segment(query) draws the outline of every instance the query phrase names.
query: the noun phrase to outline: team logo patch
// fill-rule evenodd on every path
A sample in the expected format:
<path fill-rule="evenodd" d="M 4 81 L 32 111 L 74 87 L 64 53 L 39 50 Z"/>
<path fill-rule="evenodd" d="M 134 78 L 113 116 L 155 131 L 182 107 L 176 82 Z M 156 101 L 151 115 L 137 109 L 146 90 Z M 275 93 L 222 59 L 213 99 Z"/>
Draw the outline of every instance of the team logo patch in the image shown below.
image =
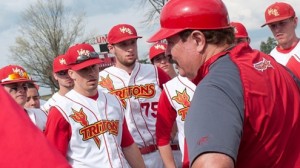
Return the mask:
<path fill-rule="evenodd" d="M 280 14 L 276 8 L 269 8 L 268 10 L 268 14 L 269 16 L 272 15 L 276 17 L 280 15 Z"/>
<path fill-rule="evenodd" d="M 157 44 L 153 47 L 158 50 L 158 49 L 165 50 L 166 50 L 164 46 L 165 45 Z"/>
<path fill-rule="evenodd" d="M 92 124 L 89 124 L 87 117 L 82 108 L 78 111 L 77 111 L 73 109 L 72 110 L 74 114 L 71 114 L 70 116 L 75 122 L 79 123 L 84 127 L 79 130 L 79 134 L 83 136 L 82 140 L 85 141 L 91 139 L 93 139 L 95 142 L 98 148 L 100 149 L 101 142 L 99 138 L 97 137 L 100 135 L 108 132 L 108 133 L 116 136 L 118 135 L 119 125 L 119 120 L 101 120 L 96 122 Z"/>
<path fill-rule="evenodd" d="M 102 87 L 107 89 L 109 92 L 110 93 L 117 96 L 120 100 L 124 108 L 126 108 L 126 99 L 133 97 L 136 99 L 141 98 L 152 98 L 156 94 L 155 85 L 153 84 L 139 85 L 135 85 L 122 88 L 118 89 L 115 89 L 113 82 L 109 76 L 108 74 L 106 78 L 102 77 L 100 77 L 100 80 L 98 84 Z"/>
<path fill-rule="evenodd" d="M 265 70 L 268 68 L 273 68 L 274 70 L 274 67 L 272 66 L 270 61 L 265 59 L 264 57 L 263 60 L 257 63 L 253 64 L 253 67 L 258 70 L 263 72 Z"/>
<path fill-rule="evenodd" d="M 125 33 L 127 33 L 131 35 L 132 34 L 133 34 L 132 30 L 130 28 L 126 27 L 122 26 L 124 27 L 119 28 L 120 32 L 124 34 Z"/>
<path fill-rule="evenodd" d="M 62 59 L 59 59 L 59 63 L 62 65 L 67 65 L 66 60 L 64 58 L 60 58 Z"/>
<path fill-rule="evenodd" d="M 190 106 L 190 97 L 187 93 L 186 88 L 181 92 L 176 90 L 176 96 L 172 97 L 172 100 L 174 100 L 179 104 L 183 106 L 184 107 L 178 110 L 178 115 L 181 116 L 181 120 L 184 121 L 185 121 L 186 116 L 189 108 Z"/>

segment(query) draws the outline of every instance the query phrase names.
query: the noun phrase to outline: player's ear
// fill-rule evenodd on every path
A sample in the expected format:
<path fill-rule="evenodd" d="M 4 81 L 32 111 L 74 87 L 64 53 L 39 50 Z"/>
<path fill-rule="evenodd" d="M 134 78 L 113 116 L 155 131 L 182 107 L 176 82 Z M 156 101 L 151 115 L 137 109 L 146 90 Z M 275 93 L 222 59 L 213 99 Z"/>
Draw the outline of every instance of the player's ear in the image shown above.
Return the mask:
<path fill-rule="evenodd" d="M 202 32 L 198 30 L 194 30 L 191 34 L 191 38 L 195 41 L 197 46 L 197 50 L 199 53 L 203 52 L 204 48 L 205 50 L 206 41 L 205 36 Z"/>
<path fill-rule="evenodd" d="M 107 46 L 110 52 L 111 54 L 112 52 L 112 51 L 114 48 L 112 44 L 108 44 Z"/>
<path fill-rule="evenodd" d="M 75 80 L 74 72 L 75 73 L 73 70 L 69 69 L 68 72 L 68 74 L 72 80 Z"/>

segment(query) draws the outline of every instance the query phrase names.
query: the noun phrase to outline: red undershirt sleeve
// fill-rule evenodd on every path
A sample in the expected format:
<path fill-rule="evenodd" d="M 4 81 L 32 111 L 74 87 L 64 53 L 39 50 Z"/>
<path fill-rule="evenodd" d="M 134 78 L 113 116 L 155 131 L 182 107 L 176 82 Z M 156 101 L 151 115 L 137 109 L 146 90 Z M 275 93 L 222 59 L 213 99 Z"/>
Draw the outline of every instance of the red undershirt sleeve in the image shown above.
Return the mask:
<path fill-rule="evenodd" d="M 176 120 L 176 112 L 172 106 L 171 105 L 164 90 L 163 90 L 160 96 L 159 102 L 158 105 L 157 119 L 156 124 L 156 128 L 160 128 L 158 129 L 156 129 L 156 133 L 157 143 L 158 146 L 162 146 L 167 145 L 170 141 L 171 137 L 171 133 L 173 125 Z"/>
<path fill-rule="evenodd" d="M 123 130 L 122 139 L 121 143 L 121 147 L 124 148 L 129 146 L 133 144 L 134 142 L 134 141 L 128 129 L 126 120 L 125 119 L 124 117 Z"/>
<path fill-rule="evenodd" d="M 170 80 L 171 79 L 169 75 L 161 69 L 162 68 L 157 67 L 158 73 L 159 86 L 163 91 L 163 84 L 164 84 Z"/>
<path fill-rule="evenodd" d="M 70 124 L 69 124 L 56 107 L 55 107 L 50 108 L 50 109 L 46 125 L 45 135 L 46 137 L 49 141 L 51 143 L 65 156 L 67 155 L 68 147 L 71 136 L 72 133 Z"/>

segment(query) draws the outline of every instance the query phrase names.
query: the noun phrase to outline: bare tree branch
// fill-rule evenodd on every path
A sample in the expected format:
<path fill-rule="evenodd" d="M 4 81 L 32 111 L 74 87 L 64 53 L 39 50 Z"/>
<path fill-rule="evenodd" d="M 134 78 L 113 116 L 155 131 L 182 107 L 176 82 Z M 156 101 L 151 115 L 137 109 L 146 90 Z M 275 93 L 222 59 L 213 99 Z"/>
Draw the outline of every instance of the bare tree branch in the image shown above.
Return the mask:
<path fill-rule="evenodd" d="M 22 23 L 20 23 L 20 31 L 21 35 L 15 39 L 15 45 L 10 47 L 10 50 L 12 54 L 12 58 L 26 69 L 42 87 L 46 87 L 51 88 L 52 92 L 58 87 L 57 83 L 52 77 L 52 62 L 55 57 L 66 52 L 69 46 L 77 42 L 79 37 L 83 36 L 83 32 L 84 28 L 83 24 L 84 12 L 73 14 L 66 10 L 61 0 L 55 0 L 47 1 L 39 0 L 34 4 L 29 6 L 22 14 Z"/>
<path fill-rule="evenodd" d="M 142 21 L 142 25 L 143 24 L 147 27 L 152 26 L 157 23 L 159 23 L 159 19 L 161 10 L 164 5 L 165 5 L 168 0 L 143 0 L 139 2 L 142 7 L 144 7 L 150 4 L 151 6 L 151 8 L 146 11 L 145 16 L 144 14 L 145 20 Z M 143 9 L 145 8 L 140 8 Z"/>

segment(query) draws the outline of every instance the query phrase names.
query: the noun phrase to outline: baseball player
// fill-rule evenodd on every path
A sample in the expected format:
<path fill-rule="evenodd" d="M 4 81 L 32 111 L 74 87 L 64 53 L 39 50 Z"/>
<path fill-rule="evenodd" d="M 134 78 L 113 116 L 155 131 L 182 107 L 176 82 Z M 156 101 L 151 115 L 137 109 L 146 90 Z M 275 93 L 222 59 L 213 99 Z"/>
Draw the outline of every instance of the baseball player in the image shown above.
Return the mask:
<path fill-rule="evenodd" d="M 169 56 L 167 56 L 165 55 L 166 45 L 165 43 L 158 42 L 151 47 L 149 51 L 149 58 L 152 64 L 160 68 L 166 72 L 171 78 L 173 78 L 177 76 L 177 74 L 172 63 L 170 61 Z"/>
<path fill-rule="evenodd" d="M 235 43 L 237 44 L 243 42 L 249 43 L 249 45 L 251 41 L 248 35 L 248 33 L 245 27 L 242 23 L 238 22 L 231 22 L 230 24 L 234 29 L 235 39 Z"/>
<path fill-rule="evenodd" d="M 151 46 L 149 52 L 149 58 L 152 64 L 160 68 L 166 72 L 172 79 L 176 78 L 177 74 L 175 71 L 173 64 L 172 64 L 169 56 L 166 56 L 165 52 L 167 47 L 167 43 L 158 42 Z M 171 135 L 170 144 L 173 153 L 170 158 L 172 159 L 172 163 L 174 163 L 172 166 L 182 167 L 182 156 L 178 143 L 178 134 L 177 136 L 178 130 L 176 123 L 175 125 L 175 120 L 173 120 L 173 127 L 171 132 L 167 132 L 166 134 L 160 134 L 164 136 L 167 135 Z M 161 129 L 156 129 L 156 136 L 158 148 L 160 151 L 161 156 L 163 160 L 165 167 L 169 167 L 169 163 L 165 158 L 165 156 L 168 156 L 168 152 L 161 152 L 161 148 L 159 142 L 161 137 L 159 136 L 158 135 L 158 131 L 159 131 L 163 130 L 161 128 L 165 128 L 164 124 L 163 122 L 161 126 L 158 126 L 157 124 L 159 121 L 159 104 L 158 107 L 158 111 L 157 109 L 158 115 L 156 123 L 156 127 Z M 176 114 L 176 111 L 173 113 Z M 160 112 L 164 112 L 164 109 L 163 111 Z"/>
<path fill-rule="evenodd" d="M 36 84 L 32 83 L 28 82 L 30 83 L 27 83 L 27 99 L 25 104 L 24 107 L 29 108 L 40 108 L 40 97 L 37 86 Z"/>
<path fill-rule="evenodd" d="M 137 62 L 137 39 L 142 37 L 137 35 L 135 28 L 133 26 L 126 24 L 119 24 L 111 28 L 108 34 L 108 48 L 110 52 L 115 55 L 116 61 L 114 66 L 102 70 L 99 74 L 99 87 L 102 91 L 117 95 L 121 101 L 122 105 L 125 109 L 125 115 L 129 130 L 139 148 L 147 167 L 153 167 L 158 168 L 163 167 L 163 163 L 157 148 L 156 141 L 155 128 L 158 101 L 162 89 L 162 85 L 171 78 L 164 72 L 164 71 L 150 64 L 141 64 Z"/>
<path fill-rule="evenodd" d="M 185 120 L 196 86 L 188 78 L 178 75 L 178 76 L 169 81 L 163 85 L 164 89 L 160 97 L 158 107 L 158 113 L 157 118 L 156 127 L 161 129 L 156 129 L 156 132 L 158 148 L 160 152 L 166 167 L 189 167 L 189 163 L 187 155 L 187 150 L 185 147 L 184 124 Z M 175 164 L 171 150 L 173 149 L 172 144 L 170 144 L 170 133 L 171 135 L 173 125 L 176 120 L 178 131 L 178 138 L 180 146 L 181 154 L 182 158 L 179 158 L 179 162 L 174 150 L 173 152 L 176 165 Z"/>
<path fill-rule="evenodd" d="M 45 134 L 48 140 L 57 147 L 62 154 L 66 156 L 72 167 L 84 167 L 88 168 L 99 167 L 120 167 L 125 168 L 130 167 L 145 167 L 143 160 L 137 146 L 134 142 L 128 130 L 125 119 L 123 109 L 120 102 L 116 96 L 98 91 L 99 64 L 101 63 L 99 56 L 90 44 L 78 44 L 69 48 L 66 55 L 69 67 L 68 74 L 74 82 L 74 88 L 65 95 L 60 97 L 53 107 L 50 108 Z"/>
<path fill-rule="evenodd" d="M 74 82 L 70 77 L 68 74 L 68 62 L 65 55 L 60 55 L 53 59 L 53 76 L 56 81 L 57 79 L 57 81 L 59 85 L 59 89 L 45 104 L 41 106 L 41 109 L 47 113 L 49 112 L 50 107 L 54 105 L 57 100 L 62 96 L 63 96 L 68 92 L 74 87 Z"/>
<path fill-rule="evenodd" d="M 182 69 L 187 77 L 197 85 L 184 125 L 184 131 L 187 142 L 188 151 L 191 167 L 224 167 L 231 168 L 278 167 L 300 167 L 300 148 L 299 144 L 300 136 L 300 114 L 300 89 L 297 85 L 297 81 L 293 77 L 284 67 L 275 61 L 272 57 L 257 50 L 253 50 L 248 43 L 240 43 L 236 45 L 234 41 L 234 30 L 230 24 L 227 9 L 222 0 L 170 0 L 162 9 L 160 18 L 161 28 L 148 41 L 154 42 L 164 39 L 168 42 L 167 52 L 171 53 L 173 58 Z"/>
<path fill-rule="evenodd" d="M 0 145 L 1 152 L 0 153 L 0 163 L 1 167 L 10 168 L 22 168 L 27 167 L 36 168 L 40 167 L 47 168 L 53 168 L 57 167 L 62 168 L 71 168 L 68 163 L 66 159 L 55 149 L 47 141 L 43 133 L 32 124 L 31 120 L 28 119 L 28 115 L 24 113 L 24 109 L 19 105 L 16 102 L 9 93 L 6 92 L 1 84 L 0 87 L 0 100 L 1 104 L 0 113 L 0 120 L 1 126 L 0 130 L 1 134 Z"/>
<path fill-rule="evenodd" d="M 9 65 L 0 69 L 0 83 L 3 87 L 12 97 L 17 103 L 18 104 L 24 108 L 24 110 L 27 114 L 33 123 L 42 131 L 44 131 L 47 118 L 46 114 L 41 110 L 40 109 L 30 108 L 25 108 L 24 106 L 27 100 L 27 86 L 28 82 L 33 82 L 28 74 L 21 66 L 15 65 Z"/>
<path fill-rule="evenodd" d="M 276 61 L 289 68 L 294 74 L 300 78 L 300 46 L 299 39 L 296 34 L 296 30 L 298 21 L 296 14 L 293 8 L 290 4 L 283 2 L 276 2 L 268 7 L 265 12 L 265 22 L 262 26 L 268 25 L 274 36 L 277 42 L 277 46 L 271 51 L 270 55 L 274 57 Z"/>

